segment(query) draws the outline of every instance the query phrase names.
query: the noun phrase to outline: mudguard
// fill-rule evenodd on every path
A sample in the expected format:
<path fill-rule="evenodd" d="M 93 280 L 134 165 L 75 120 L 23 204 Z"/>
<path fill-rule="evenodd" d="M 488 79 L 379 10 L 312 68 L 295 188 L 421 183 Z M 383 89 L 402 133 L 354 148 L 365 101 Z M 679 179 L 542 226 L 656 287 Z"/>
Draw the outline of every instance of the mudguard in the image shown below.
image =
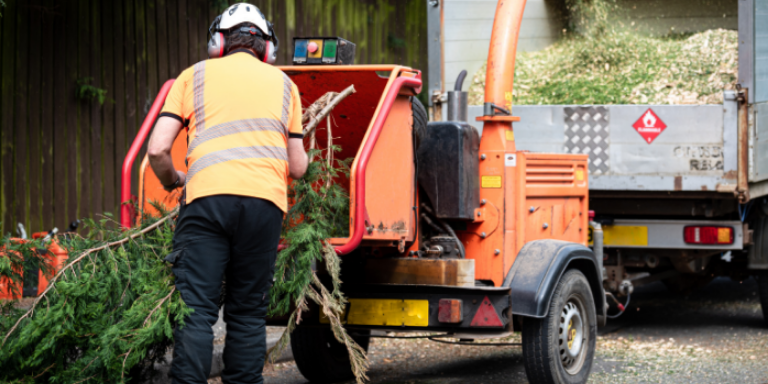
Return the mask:
<path fill-rule="evenodd" d="M 518 254 L 513 265 L 504 280 L 504 286 L 511 288 L 513 314 L 527 317 L 542 318 L 547 315 L 551 298 L 554 293 L 555 287 L 566 270 L 573 268 L 580 270 L 588 280 L 593 294 L 596 307 L 596 314 L 602 318 L 605 314 L 605 295 L 600 281 L 597 267 L 598 263 L 592 250 L 580 244 L 556 240 L 545 239 L 533 241 L 526 244 Z"/>

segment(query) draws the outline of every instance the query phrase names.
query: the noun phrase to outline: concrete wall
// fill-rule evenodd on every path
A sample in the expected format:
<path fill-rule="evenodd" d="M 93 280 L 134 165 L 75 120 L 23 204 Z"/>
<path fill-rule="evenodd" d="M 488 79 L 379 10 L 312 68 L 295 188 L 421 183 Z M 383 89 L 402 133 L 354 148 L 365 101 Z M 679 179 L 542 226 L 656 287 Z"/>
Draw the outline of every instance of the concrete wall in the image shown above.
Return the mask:
<path fill-rule="evenodd" d="M 464 90 L 468 89 L 472 76 L 486 61 L 497 2 L 497 0 L 444 0 L 444 50 L 445 70 L 444 77 L 446 90 L 453 89 L 456 78 L 462 69 L 466 69 L 470 74 L 464 84 Z M 557 0 L 528 0 L 526 6 L 518 44 L 518 51 L 540 50 L 555 42 L 561 34 L 562 26 L 561 18 Z"/>

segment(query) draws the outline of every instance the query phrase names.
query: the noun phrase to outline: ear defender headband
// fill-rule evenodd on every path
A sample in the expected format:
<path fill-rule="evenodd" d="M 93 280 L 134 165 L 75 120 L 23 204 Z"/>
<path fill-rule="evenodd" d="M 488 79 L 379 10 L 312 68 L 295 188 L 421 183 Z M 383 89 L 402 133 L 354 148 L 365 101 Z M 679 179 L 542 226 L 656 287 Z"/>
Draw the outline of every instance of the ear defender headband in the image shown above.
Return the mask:
<path fill-rule="evenodd" d="M 239 28 L 239 32 L 242 34 L 256 35 L 263 38 L 265 42 L 264 56 L 259 58 L 263 62 L 274 65 L 276 61 L 279 44 L 279 40 L 274 32 L 272 23 L 267 22 L 268 32 L 267 37 L 259 28 L 253 27 L 248 27 L 244 26 Z M 218 58 L 224 56 L 226 45 L 226 40 L 222 31 L 228 31 L 225 29 L 221 29 L 220 24 L 222 16 L 219 14 L 209 27 L 209 32 L 210 38 L 207 46 L 209 58 Z"/>

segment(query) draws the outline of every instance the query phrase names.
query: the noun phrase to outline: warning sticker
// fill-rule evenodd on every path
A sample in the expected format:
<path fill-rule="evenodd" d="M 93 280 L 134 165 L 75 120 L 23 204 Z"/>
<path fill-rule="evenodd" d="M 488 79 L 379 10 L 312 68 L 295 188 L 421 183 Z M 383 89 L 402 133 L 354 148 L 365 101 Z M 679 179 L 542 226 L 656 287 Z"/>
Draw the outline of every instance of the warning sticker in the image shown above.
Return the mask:
<path fill-rule="evenodd" d="M 667 126 L 655 113 L 650 107 L 633 125 L 636 130 L 645 140 L 649 145 L 653 142 Z"/>
<path fill-rule="evenodd" d="M 482 176 L 481 179 L 481 187 L 484 188 L 501 188 L 502 186 L 502 177 L 500 176 Z"/>

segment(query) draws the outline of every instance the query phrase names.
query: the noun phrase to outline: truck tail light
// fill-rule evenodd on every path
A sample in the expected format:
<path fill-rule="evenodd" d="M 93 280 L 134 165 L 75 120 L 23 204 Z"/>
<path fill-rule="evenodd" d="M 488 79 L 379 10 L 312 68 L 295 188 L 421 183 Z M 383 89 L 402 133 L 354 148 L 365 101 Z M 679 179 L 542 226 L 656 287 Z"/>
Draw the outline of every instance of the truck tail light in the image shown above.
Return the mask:
<path fill-rule="evenodd" d="M 733 244 L 734 239 L 732 227 L 704 226 L 689 226 L 684 228 L 684 241 L 689 244 L 717 245 L 722 244 Z"/>
<path fill-rule="evenodd" d="M 455 324 L 463 322 L 462 304 L 462 300 L 456 299 L 440 299 L 438 306 L 438 321 L 441 323 L 451 323 Z"/>

